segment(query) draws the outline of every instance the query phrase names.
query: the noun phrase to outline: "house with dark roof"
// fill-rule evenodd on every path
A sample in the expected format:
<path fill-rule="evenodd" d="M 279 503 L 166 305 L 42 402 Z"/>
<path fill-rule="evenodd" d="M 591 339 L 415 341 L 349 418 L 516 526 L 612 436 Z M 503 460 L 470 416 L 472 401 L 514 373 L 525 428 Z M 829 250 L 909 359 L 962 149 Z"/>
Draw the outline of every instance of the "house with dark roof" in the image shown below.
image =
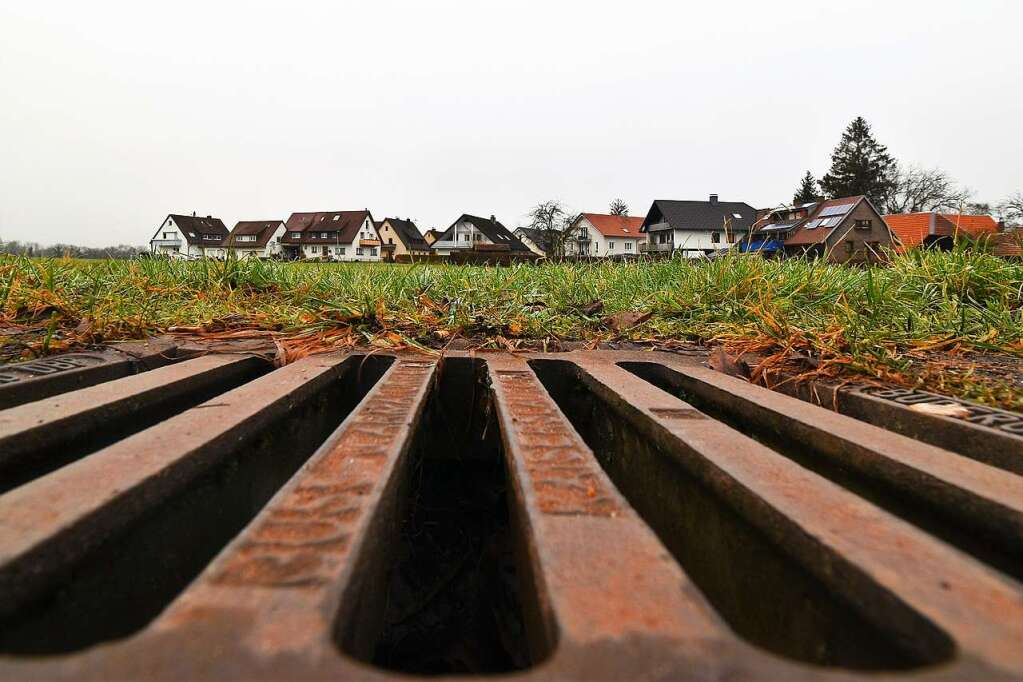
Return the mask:
<path fill-rule="evenodd" d="M 428 245 L 432 245 L 443 233 L 440 231 L 433 228 L 429 228 L 424 234 L 424 238 Z"/>
<path fill-rule="evenodd" d="M 255 221 L 241 221 L 237 223 L 224 243 L 227 250 L 234 253 L 238 258 L 254 257 L 259 258 L 270 258 L 280 255 L 281 247 L 281 240 L 286 230 L 285 222 L 278 219 Z"/>
<path fill-rule="evenodd" d="M 934 212 L 918 212 L 916 213 L 884 215 L 884 219 L 898 242 L 897 247 L 901 249 L 935 246 L 939 248 L 949 248 L 959 236 L 964 235 L 974 238 L 997 233 L 1000 229 L 996 220 L 988 215 L 973 215 L 945 214 Z"/>
<path fill-rule="evenodd" d="M 748 240 L 739 245 L 740 251 L 791 256 L 823 257 L 834 263 L 855 263 L 876 262 L 882 257 L 884 248 L 892 245 L 892 234 L 884 219 L 867 198 L 861 195 L 816 202 L 795 207 L 783 207 L 772 211 L 758 222 Z"/>
<path fill-rule="evenodd" d="M 641 243 L 647 243 L 647 237 L 641 230 L 645 218 L 584 212 L 579 214 L 567 229 L 565 244 L 565 255 L 597 257 L 634 257 L 639 255 Z"/>
<path fill-rule="evenodd" d="M 412 219 L 386 218 L 376 227 L 381 240 L 381 250 L 385 259 L 392 260 L 400 256 L 427 256 L 431 253 L 430 246 Z"/>
<path fill-rule="evenodd" d="M 640 252 L 650 254 L 675 253 L 687 257 L 701 257 L 729 247 L 748 233 L 756 218 L 756 209 L 744 202 L 732 202 L 720 201 L 717 194 L 710 194 L 708 201 L 690 200 L 686 201 L 668 200 L 655 200 L 643 221 L 640 230 L 645 234 L 646 242 L 640 244 Z"/>
<path fill-rule="evenodd" d="M 191 216 L 175 214 L 169 214 L 162 222 L 150 241 L 150 252 L 155 255 L 159 255 L 171 258 L 183 258 L 192 259 L 205 257 L 212 258 L 222 258 L 226 256 L 225 242 L 230 232 L 219 218 L 195 216 L 194 212 Z"/>
<path fill-rule="evenodd" d="M 547 237 L 543 231 L 535 228 L 527 227 L 519 227 L 512 233 L 534 253 L 539 256 L 546 256 L 550 250 Z"/>
<path fill-rule="evenodd" d="M 510 252 L 517 255 L 532 254 L 531 250 L 515 236 L 492 215 L 489 219 L 463 213 L 431 246 L 432 253 L 448 257 L 453 251 Z"/>
<path fill-rule="evenodd" d="M 281 252 L 284 257 L 290 259 L 310 259 L 344 261 L 379 261 L 381 242 L 370 210 L 311 212 L 293 213 L 286 222 L 286 229 L 281 241 Z"/>

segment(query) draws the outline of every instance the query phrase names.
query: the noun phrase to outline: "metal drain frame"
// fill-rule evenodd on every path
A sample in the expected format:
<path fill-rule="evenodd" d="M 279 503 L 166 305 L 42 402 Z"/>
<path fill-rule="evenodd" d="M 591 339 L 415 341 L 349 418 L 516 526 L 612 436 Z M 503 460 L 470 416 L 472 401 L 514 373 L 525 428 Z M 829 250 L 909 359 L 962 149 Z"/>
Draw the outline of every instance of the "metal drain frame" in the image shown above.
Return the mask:
<path fill-rule="evenodd" d="M 879 674 L 813 667 L 768 654 L 735 636 L 613 484 L 527 363 L 534 358 L 568 361 L 578 367 L 589 388 L 779 546 L 878 625 L 916 640 L 903 643 L 929 652 L 950 639 L 956 653 L 948 663 L 896 674 L 904 680 L 1023 678 L 1023 586 L 974 558 L 740 433 L 622 368 L 617 363 L 656 363 L 725 400 L 740 401 L 753 420 L 770 421 L 800 437 L 824 442 L 824 450 L 862 473 L 893 484 L 925 505 L 950 505 L 966 527 L 972 525 L 1005 546 L 1023 546 L 1023 477 L 705 369 L 688 358 L 653 352 L 579 351 L 561 354 L 451 353 L 449 357 L 474 357 L 486 363 L 539 609 L 532 615 L 539 664 L 515 677 L 545 679 L 719 679 L 865 679 Z M 340 653 L 336 640 L 339 624 L 362 618 L 357 592 L 366 572 L 359 560 L 390 512 L 391 486 L 412 439 L 439 366 L 435 358 L 402 353 L 356 409 L 191 584 L 149 625 L 131 637 L 71 654 L 38 658 L 0 656 L 0 676 L 7 678 L 394 679 L 395 673 L 369 667 Z M 347 355 L 303 358 L 0 496 L 0 615 L 12 612 L 72 563 L 158 502 L 172 496 L 216 456 L 231 433 L 259 431 L 269 411 L 286 414 L 294 395 L 335 378 Z M 179 427 L 200 410 L 203 420 L 183 434 Z M 366 646 L 352 630 L 348 649 Z"/>

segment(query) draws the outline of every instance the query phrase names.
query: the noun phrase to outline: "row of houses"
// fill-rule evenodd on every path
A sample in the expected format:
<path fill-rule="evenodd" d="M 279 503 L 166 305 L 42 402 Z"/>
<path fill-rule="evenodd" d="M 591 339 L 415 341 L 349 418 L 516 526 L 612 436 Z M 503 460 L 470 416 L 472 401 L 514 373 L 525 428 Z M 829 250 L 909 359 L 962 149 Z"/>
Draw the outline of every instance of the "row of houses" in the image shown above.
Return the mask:
<path fill-rule="evenodd" d="M 773 257 L 800 256 L 825 257 L 834 262 L 862 263 L 876 261 L 888 247 L 947 246 L 960 235 L 979 237 L 998 232 L 999 226 L 991 217 L 928 213 L 882 216 L 866 197 L 855 196 L 759 210 L 744 202 L 722 201 L 713 193 L 705 200 L 655 200 L 644 217 L 583 212 L 569 225 L 559 248 L 559 255 L 583 258 L 635 258 L 643 255 L 712 256 L 730 250 Z M 551 255 L 544 232 L 523 226 L 511 231 L 496 219 L 463 214 L 446 229 L 421 231 L 411 219 L 387 218 L 376 222 L 368 209 L 352 211 L 299 212 L 284 220 L 241 221 L 230 231 L 219 218 L 169 214 L 149 242 L 151 253 L 176 258 L 225 258 L 230 252 L 239 257 L 349 261 L 405 260 L 428 256 L 451 257 L 460 254 L 504 254 L 509 257 L 526 259 Z"/>

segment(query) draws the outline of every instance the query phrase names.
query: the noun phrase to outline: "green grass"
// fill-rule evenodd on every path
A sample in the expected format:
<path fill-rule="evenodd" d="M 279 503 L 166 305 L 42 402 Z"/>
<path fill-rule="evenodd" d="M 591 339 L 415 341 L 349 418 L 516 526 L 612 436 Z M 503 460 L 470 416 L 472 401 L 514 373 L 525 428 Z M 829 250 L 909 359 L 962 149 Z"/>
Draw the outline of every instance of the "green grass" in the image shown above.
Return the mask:
<path fill-rule="evenodd" d="M 419 345 L 437 348 L 459 335 L 481 347 L 538 346 L 558 340 L 627 340 L 659 346 L 682 340 L 724 344 L 730 351 L 756 350 L 781 361 L 806 355 L 820 371 L 864 374 L 887 380 L 942 389 L 995 404 L 1020 408 L 1023 401 L 1014 382 L 942 369 L 942 360 L 984 351 L 1016 359 L 1023 351 L 1023 264 L 966 249 L 949 252 L 913 251 L 884 266 L 859 269 L 801 260 L 775 261 L 739 256 L 703 262 L 672 260 L 639 263 L 549 264 L 493 268 L 448 265 L 304 264 L 263 262 L 75 261 L 0 257 L 0 313 L 4 324 L 39 327 L 50 352 L 78 343 L 141 337 L 181 326 L 212 334 L 225 329 L 274 330 L 283 339 L 302 339 L 323 345 L 370 343 L 383 346 Z M 625 331 L 615 331 L 604 318 L 622 311 L 651 312 L 649 320 Z M 594 301 L 603 302 L 603 312 L 585 314 L 582 309 Z M 27 353 L 43 353 L 42 338 Z"/>

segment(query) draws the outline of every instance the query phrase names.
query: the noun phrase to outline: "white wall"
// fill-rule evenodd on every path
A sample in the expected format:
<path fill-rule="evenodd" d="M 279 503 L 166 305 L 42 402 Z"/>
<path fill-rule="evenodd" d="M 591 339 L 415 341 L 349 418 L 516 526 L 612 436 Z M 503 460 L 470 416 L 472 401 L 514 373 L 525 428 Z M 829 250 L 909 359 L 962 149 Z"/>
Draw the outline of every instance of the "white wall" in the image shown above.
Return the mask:
<path fill-rule="evenodd" d="M 494 243 L 468 221 L 460 221 L 451 228 L 431 246 L 434 253 L 444 256 L 450 255 L 451 251 L 455 249 L 467 249 L 472 248 L 474 244 L 490 244 Z"/>
<path fill-rule="evenodd" d="M 575 228 L 566 241 L 566 255 L 580 255 L 594 257 L 621 256 L 639 255 L 639 243 L 646 240 L 641 234 L 634 238 L 620 237 L 608 237 L 604 235 L 586 218 L 582 217 L 575 224 Z M 585 230 L 591 241 L 587 244 L 578 244 L 577 237 Z M 625 244 L 630 244 L 632 248 L 627 248 Z M 585 250 L 578 248 L 585 246 Z"/>

